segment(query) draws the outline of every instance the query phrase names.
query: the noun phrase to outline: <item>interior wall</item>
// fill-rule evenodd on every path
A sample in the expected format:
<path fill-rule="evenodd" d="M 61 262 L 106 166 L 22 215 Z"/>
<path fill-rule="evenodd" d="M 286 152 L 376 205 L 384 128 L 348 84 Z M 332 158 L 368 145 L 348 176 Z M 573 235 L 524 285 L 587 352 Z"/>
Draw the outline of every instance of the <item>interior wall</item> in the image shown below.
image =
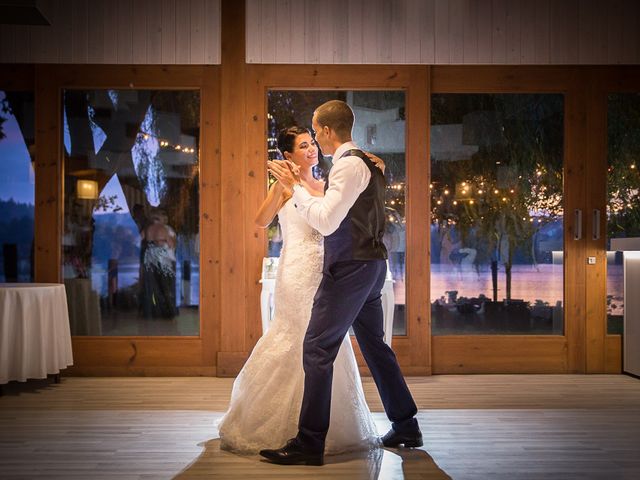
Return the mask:
<path fill-rule="evenodd" d="M 221 0 L 36 0 L 38 8 L 50 22 L 51 26 L 0 25 L 0 63 L 126 64 L 195 64 L 208 65 L 220 63 L 220 10 Z"/>
<path fill-rule="evenodd" d="M 313 0 L 247 0 L 247 63 L 373 64 L 506 64 L 510 65 L 529 64 L 640 64 L 640 2 L 633 0 L 440 0 L 327 0 L 320 2 Z"/>

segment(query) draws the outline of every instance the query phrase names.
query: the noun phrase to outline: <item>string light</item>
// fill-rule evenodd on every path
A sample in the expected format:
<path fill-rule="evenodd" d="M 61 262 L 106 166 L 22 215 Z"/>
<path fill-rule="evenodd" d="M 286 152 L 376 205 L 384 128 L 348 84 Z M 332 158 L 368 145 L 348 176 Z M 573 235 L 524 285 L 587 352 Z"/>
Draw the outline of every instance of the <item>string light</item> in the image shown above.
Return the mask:
<path fill-rule="evenodd" d="M 179 145 L 173 145 L 168 141 L 160 138 L 154 135 L 147 133 L 142 133 L 141 135 L 144 140 L 148 140 L 152 137 L 158 139 L 158 143 L 161 148 L 165 148 L 172 149 L 176 151 L 180 151 L 183 153 L 192 154 L 196 152 L 195 148 L 188 147 Z"/>

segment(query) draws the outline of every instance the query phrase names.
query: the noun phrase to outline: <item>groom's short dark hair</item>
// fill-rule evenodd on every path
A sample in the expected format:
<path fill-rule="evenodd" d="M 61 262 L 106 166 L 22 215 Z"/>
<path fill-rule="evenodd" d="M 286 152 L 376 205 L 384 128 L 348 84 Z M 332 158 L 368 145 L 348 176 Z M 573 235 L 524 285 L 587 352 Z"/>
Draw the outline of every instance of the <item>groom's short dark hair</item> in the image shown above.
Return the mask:
<path fill-rule="evenodd" d="M 340 139 L 346 141 L 351 139 L 352 132 L 354 121 L 354 113 L 348 104 L 339 100 L 331 100 L 321 105 L 315 110 L 316 120 L 321 127 L 327 126 L 336 132 Z"/>

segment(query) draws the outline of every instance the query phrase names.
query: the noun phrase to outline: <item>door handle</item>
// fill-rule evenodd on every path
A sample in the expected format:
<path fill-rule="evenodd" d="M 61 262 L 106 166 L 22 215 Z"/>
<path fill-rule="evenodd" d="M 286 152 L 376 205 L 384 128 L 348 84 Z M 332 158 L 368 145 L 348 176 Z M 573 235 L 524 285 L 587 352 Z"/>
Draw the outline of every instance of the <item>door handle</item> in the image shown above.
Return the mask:
<path fill-rule="evenodd" d="M 580 240 L 582 237 L 582 210 L 580 209 L 575 209 L 574 214 L 574 240 Z"/>
<path fill-rule="evenodd" d="M 592 235 L 592 239 L 595 240 L 599 240 L 601 235 L 600 230 L 600 210 L 598 209 L 593 209 L 593 214 Z"/>

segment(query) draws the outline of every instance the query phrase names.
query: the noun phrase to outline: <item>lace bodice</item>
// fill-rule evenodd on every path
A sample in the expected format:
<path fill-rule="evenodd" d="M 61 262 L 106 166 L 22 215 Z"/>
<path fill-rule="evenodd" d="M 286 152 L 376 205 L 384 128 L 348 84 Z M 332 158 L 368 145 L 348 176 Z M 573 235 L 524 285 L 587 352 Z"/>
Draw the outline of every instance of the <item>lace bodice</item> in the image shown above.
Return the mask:
<path fill-rule="evenodd" d="M 323 238 L 321 234 L 307 224 L 305 220 L 298 214 L 292 200 L 288 200 L 278 213 L 283 242 L 275 284 L 281 287 L 276 289 L 274 301 L 275 305 L 274 322 L 296 322 L 295 326 L 306 330 L 309 320 L 299 314 L 299 306 L 301 301 L 308 303 L 312 300 L 318 287 L 323 265 Z"/>
<path fill-rule="evenodd" d="M 283 250 L 286 250 L 289 243 L 296 242 L 300 242 L 306 244 L 316 253 L 322 256 L 323 250 L 322 251 L 323 238 L 320 233 L 308 225 L 304 219 L 298 214 L 294 205 L 293 200 L 288 200 L 278 212 L 278 216 L 283 238 Z M 307 248 L 295 249 L 300 252 L 308 253 Z M 314 244 L 317 248 L 313 248 Z"/>

